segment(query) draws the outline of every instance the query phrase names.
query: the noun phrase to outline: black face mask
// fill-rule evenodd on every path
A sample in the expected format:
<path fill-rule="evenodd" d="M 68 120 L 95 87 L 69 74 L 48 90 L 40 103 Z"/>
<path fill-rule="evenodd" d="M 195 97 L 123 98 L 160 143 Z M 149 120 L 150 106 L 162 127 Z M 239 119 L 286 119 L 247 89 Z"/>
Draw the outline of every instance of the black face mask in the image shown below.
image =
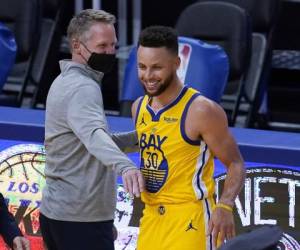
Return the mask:
<path fill-rule="evenodd" d="M 115 63 L 116 59 L 116 58 L 115 54 L 108 54 L 92 52 L 83 44 L 83 45 L 91 54 L 91 55 L 88 60 L 87 63 L 91 68 L 95 70 L 103 73 L 107 73 L 111 71 Z"/>

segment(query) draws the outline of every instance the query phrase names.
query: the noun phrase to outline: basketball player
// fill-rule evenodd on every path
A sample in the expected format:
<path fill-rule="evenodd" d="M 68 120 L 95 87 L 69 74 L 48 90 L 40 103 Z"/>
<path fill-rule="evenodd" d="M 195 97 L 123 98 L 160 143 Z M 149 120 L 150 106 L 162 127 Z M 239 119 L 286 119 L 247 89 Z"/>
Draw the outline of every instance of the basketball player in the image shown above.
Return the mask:
<path fill-rule="evenodd" d="M 3 238 L 6 243 L 10 247 L 14 250 L 30 250 L 30 245 L 29 240 L 22 236 L 22 234 L 14 218 L 11 213 L 9 213 L 7 206 L 6 206 L 4 198 L 2 194 L 0 192 L 0 234 Z"/>
<path fill-rule="evenodd" d="M 136 100 L 132 107 L 132 113 L 134 118 L 139 140 L 141 163 L 141 170 L 146 182 L 146 191 L 142 193 L 142 201 L 146 204 L 140 224 L 140 231 L 137 250 L 208 250 L 215 249 L 217 243 L 236 236 L 232 211 L 235 199 L 244 183 L 245 173 L 244 164 L 236 143 L 229 131 L 225 113 L 219 105 L 208 99 L 195 90 L 183 85 L 176 73 L 180 63 L 178 55 L 178 45 L 176 32 L 171 28 L 160 26 L 151 26 L 142 31 L 139 39 L 137 55 L 138 71 L 139 78 L 147 95 Z M 227 167 L 227 175 L 223 192 L 216 205 L 213 198 L 215 190 L 213 177 L 214 169 L 214 155 Z"/>

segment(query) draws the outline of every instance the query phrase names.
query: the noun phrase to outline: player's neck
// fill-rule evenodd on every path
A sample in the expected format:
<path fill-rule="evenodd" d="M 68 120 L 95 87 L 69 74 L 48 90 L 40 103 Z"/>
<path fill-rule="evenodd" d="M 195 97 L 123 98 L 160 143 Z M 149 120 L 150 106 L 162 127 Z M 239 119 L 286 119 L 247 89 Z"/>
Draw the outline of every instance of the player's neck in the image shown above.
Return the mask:
<path fill-rule="evenodd" d="M 178 79 L 175 79 L 177 80 L 170 84 L 170 85 L 163 93 L 158 96 L 153 97 L 151 102 L 151 106 L 154 110 L 158 110 L 166 106 L 175 100 L 178 96 L 182 90 L 183 86 L 182 82 Z"/>

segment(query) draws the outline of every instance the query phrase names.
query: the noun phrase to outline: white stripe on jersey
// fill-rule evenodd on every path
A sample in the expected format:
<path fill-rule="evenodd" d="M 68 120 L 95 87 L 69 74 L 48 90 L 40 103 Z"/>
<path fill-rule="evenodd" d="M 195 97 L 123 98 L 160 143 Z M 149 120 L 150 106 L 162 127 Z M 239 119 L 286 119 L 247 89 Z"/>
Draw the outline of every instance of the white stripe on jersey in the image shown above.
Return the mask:
<path fill-rule="evenodd" d="M 201 153 L 198 158 L 197 161 L 196 166 L 196 170 L 192 180 L 192 185 L 194 189 L 197 199 L 202 199 L 205 197 L 207 197 L 207 189 L 204 182 L 202 181 L 202 177 L 203 171 L 205 167 L 207 164 L 208 160 L 210 157 L 210 151 L 208 148 L 207 144 L 202 140 L 201 141 L 200 147 L 199 149 Z"/>

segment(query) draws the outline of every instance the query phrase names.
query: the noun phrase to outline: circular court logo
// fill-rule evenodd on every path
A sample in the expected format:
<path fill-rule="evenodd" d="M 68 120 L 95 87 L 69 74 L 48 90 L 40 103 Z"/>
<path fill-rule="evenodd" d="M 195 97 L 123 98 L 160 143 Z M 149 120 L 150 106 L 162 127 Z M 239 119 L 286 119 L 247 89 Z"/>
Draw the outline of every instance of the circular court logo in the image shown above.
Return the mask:
<path fill-rule="evenodd" d="M 0 191 L 5 197 L 8 203 L 9 210 L 13 213 L 21 228 L 27 235 L 40 235 L 38 219 L 40 203 L 42 194 L 41 191 L 45 184 L 44 168 L 45 162 L 45 153 L 43 145 L 31 144 L 20 144 L 8 148 L 0 152 Z"/>

